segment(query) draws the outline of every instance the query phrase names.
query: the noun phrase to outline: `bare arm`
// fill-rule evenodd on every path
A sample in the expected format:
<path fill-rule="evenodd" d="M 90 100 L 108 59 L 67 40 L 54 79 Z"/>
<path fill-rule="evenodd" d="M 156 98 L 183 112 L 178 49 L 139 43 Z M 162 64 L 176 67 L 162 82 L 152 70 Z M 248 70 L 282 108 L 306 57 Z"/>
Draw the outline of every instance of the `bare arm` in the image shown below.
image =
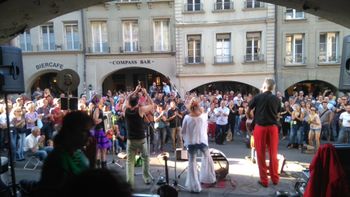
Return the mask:
<path fill-rule="evenodd" d="M 248 108 L 246 114 L 246 115 L 248 118 L 249 119 L 253 119 L 252 115 L 251 114 L 252 109 L 249 107 Z"/>
<path fill-rule="evenodd" d="M 140 115 L 142 116 L 147 113 L 152 111 L 154 108 L 154 104 L 152 99 L 147 92 L 145 88 L 142 88 L 142 91 L 146 97 L 149 103 L 147 105 L 140 107 Z"/>

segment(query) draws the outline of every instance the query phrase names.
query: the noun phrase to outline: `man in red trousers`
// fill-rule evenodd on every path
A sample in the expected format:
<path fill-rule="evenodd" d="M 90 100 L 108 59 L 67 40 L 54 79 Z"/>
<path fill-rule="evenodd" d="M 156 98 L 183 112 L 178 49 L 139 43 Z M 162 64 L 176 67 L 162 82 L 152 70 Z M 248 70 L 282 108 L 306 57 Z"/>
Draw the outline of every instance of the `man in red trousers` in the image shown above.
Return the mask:
<path fill-rule="evenodd" d="M 268 149 L 270 161 L 269 167 L 269 171 L 273 185 L 277 185 L 279 181 L 278 168 L 278 162 L 277 157 L 279 136 L 278 131 L 278 114 L 281 110 L 281 102 L 278 97 L 272 94 L 275 87 L 275 83 L 273 79 L 266 78 L 264 82 L 262 89 L 262 93 L 257 95 L 250 101 L 249 106 L 247 113 L 248 118 L 252 118 L 250 112 L 254 109 L 254 120 L 255 124 L 254 131 L 254 139 L 255 147 L 257 154 L 257 161 L 259 169 L 260 179 L 259 184 L 264 187 L 268 187 L 268 181 L 266 161 L 266 149 Z"/>

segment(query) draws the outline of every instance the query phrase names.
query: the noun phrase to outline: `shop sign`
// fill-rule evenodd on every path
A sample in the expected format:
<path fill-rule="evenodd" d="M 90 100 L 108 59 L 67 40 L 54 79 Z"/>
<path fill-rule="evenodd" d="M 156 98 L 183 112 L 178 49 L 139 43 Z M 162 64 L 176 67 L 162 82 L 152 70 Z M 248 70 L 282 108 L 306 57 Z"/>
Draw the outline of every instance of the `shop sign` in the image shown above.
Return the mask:
<path fill-rule="evenodd" d="M 144 64 L 150 64 L 155 62 L 152 60 L 147 59 L 143 59 L 141 60 L 115 60 L 110 62 L 111 64 L 116 65 L 125 65 L 125 64 L 129 65 Z"/>
<path fill-rule="evenodd" d="M 41 63 L 35 66 L 37 70 L 49 68 L 53 68 L 62 70 L 64 67 L 64 65 L 59 63 L 51 62 L 44 62 L 46 63 Z"/>

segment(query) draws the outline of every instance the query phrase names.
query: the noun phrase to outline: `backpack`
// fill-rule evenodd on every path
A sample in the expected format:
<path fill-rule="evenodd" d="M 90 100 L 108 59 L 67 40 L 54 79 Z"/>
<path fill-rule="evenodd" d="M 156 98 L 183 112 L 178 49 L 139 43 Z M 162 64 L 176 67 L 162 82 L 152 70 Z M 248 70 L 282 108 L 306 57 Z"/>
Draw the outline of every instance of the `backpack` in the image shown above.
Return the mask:
<path fill-rule="evenodd" d="M 143 163 L 144 162 L 142 157 L 140 155 L 136 155 L 135 158 L 135 162 L 134 166 L 137 167 L 142 167 Z"/>

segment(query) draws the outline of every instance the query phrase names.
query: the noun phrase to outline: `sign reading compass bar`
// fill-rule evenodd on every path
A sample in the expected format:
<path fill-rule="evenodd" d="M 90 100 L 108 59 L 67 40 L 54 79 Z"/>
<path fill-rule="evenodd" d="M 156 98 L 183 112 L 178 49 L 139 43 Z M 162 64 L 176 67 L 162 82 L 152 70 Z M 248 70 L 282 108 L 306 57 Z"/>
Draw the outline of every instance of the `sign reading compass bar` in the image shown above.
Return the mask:
<path fill-rule="evenodd" d="M 147 59 L 143 59 L 141 60 L 116 60 L 109 62 L 110 64 L 117 65 L 125 65 L 125 64 L 129 65 L 144 64 L 151 64 L 155 62 L 152 60 Z"/>

